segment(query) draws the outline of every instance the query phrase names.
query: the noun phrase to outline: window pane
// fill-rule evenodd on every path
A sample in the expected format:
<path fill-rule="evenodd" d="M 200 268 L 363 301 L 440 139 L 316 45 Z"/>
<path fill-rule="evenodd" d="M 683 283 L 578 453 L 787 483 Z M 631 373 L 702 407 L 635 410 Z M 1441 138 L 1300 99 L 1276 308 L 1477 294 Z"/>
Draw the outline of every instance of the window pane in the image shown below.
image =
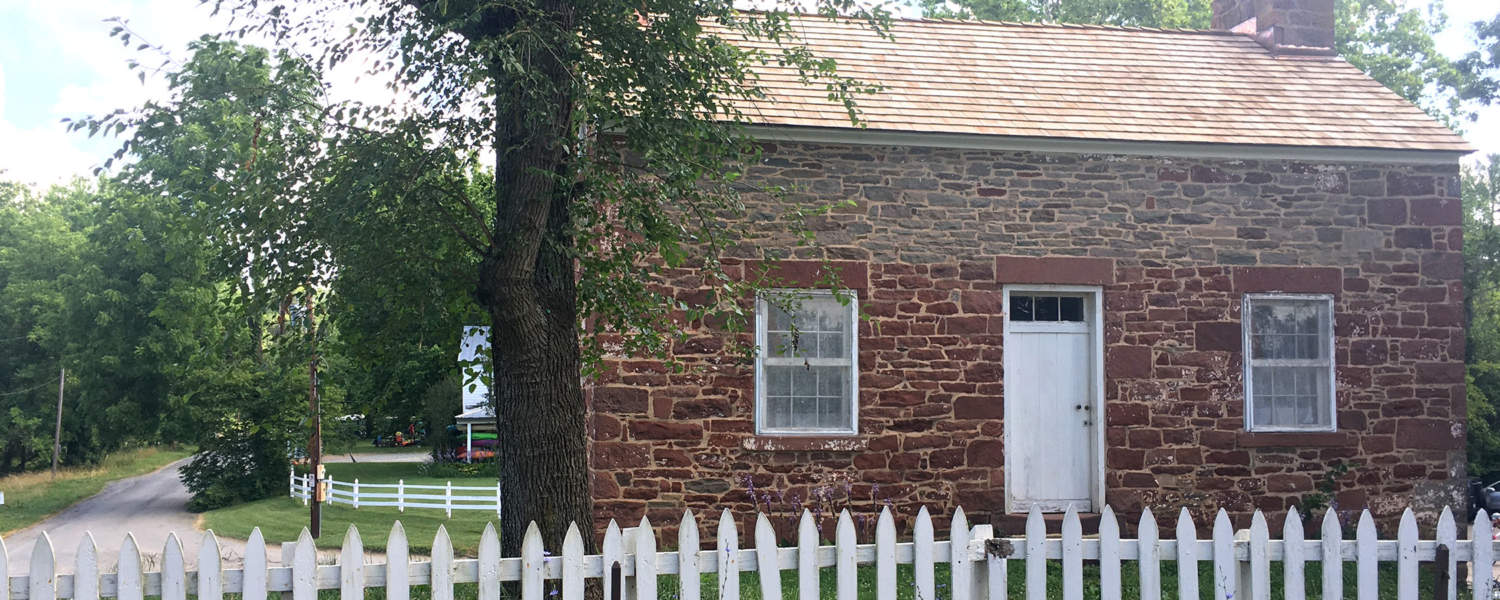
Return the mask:
<path fill-rule="evenodd" d="M 1059 297 L 1036 297 L 1034 307 L 1035 313 L 1034 317 L 1036 321 L 1055 321 L 1059 320 Z"/>
<path fill-rule="evenodd" d="M 768 356 L 775 357 L 787 357 L 804 356 L 808 354 L 806 346 L 806 335 L 795 336 L 789 332 L 767 332 L 767 346 L 765 350 Z"/>
<path fill-rule="evenodd" d="M 1314 359 L 1323 358 L 1322 329 L 1319 324 L 1321 318 L 1326 318 L 1324 300 L 1254 300 L 1250 317 L 1252 345 L 1252 357 L 1258 359 Z"/>
<path fill-rule="evenodd" d="M 1301 428 L 1325 428 L 1332 424 L 1332 417 L 1329 413 L 1328 382 L 1328 372 L 1326 367 L 1274 367 L 1258 366 L 1252 368 L 1252 425 L 1257 426 Z"/>
<path fill-rule="evenodd" d="M 765 426 L 769 428 L 782 429 L 786 428 L 790 422 L 790 399 L 783 397 L 767 397 L 765 411 Z"/>
<path fill-rule="evenodd" d="M 819 346 L 820 350 L 819 356 L 826 358 L 844 358 L 846 350 L 843 342 L 844 334 L 836 332 L 819 334 L 820 338 Z"/>
<path fill-rule="evenodd" d="M 1020 322 L 1033 320 L 1033 304 L 1031 296 L 1012 295 L 1010 304 L 1011 320 Z"/>
<path fill-rule="evenodd" d="M 765 371 L 766 396 L 787 396 L 791 394 L 791 372 L 798 367 L 776 366 L 766 366 Z"/>
<path fill-rule="evenodd" d="M 1079 297 L 1064 297 L 1060 299 L 1061 321 L 1080 322 L 1084 321 L 1083 298 Z"/>

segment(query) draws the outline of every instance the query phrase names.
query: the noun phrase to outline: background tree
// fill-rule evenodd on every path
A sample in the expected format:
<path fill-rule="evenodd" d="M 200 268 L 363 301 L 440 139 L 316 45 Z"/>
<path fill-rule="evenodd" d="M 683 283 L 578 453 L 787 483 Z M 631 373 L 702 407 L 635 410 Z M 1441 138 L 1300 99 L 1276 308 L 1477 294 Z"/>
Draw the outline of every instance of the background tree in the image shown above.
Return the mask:
<path fill-rule="evenodd" d="M 587 364 L 609 350 L 666 357 L 683 321 L 721 313 L 731 328 L 742 327 L 753 282 L 727 276 L 718 259 L 733 237 L 726 229 L 744 212 L 731 186 L 757 147 L 743 129 L 745 102 L 761 95 L 748 67 L 773 60 L 791 66 L 855 114 L 852 94 L 869 87 L 837 76 L 834 66 L 787 42 L 793 35 L 785 8 L 745 14 L 725 1 L 668 0 L 388 1 L 342 0 L 305 10 L 284 2 L 213 3 L 238 17 L 237 34 L 296 41 L 308 50 L 301 57 L 284 50 L 271 55 L 210 38 L 199 42 L 194 58 L 168 76 L 173 98 L 136 112 L 121 112 L 77 124 L 84 129 L 136 131 L 121 151 L 138 157 L 129 179 L 144 188 L 187 200 L 202 215 L 222 215 L 208 231 L 240 257 L 258 291 L 277 293 L 290 285 L 341 273 L 342 240 L 381 230 L 369 214 L 393 203 L 416 208 L 408 214 L 439 227 L 474 258 L 473 295 L 492 325 L 494 374 L 491 386 L 498 412 L 503 552 L 516 555 L 527 523 L 537 521 L 548 544 L 560 543 L 569 522 L 591 523 L 582 378 Z M 371 73 L 414 100 L 404 106 L 326 105 L 316 75 L 354 56 L 373 57 Z M 648 285 L 656 265 L 698 267 L 706 284 L 723 292 L 691 306 Z M 853 14 L 879 28 L 884 13 L 857 8 L 852 0 L 819 0 L 820 12 Z M 420 250 L 398 237 L 383 247 L 391 261 L 417 261 Z M 363 15 L 349 31 L 327 19 L 341 11 Z M 757 48 L 730 43 L 745 38 L 770 42 Z M 258 158 L 286 155 L 288 165 Z"/>

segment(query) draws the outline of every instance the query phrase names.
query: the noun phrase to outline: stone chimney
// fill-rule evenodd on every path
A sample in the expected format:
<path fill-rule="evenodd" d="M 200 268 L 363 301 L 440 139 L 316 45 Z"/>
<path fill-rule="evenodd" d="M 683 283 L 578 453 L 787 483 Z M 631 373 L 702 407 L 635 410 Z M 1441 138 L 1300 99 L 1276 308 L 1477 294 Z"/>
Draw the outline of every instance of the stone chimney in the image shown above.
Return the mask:
<path fill-rule="evenodd" d="M 1334 17 L 1336 0 L 1212 0 L 1212 28 L 1251 35 L 1263 46 L 1277 54 L 1300 54 L 1331 55 L 1336 53 L 1334 46 Z"/>

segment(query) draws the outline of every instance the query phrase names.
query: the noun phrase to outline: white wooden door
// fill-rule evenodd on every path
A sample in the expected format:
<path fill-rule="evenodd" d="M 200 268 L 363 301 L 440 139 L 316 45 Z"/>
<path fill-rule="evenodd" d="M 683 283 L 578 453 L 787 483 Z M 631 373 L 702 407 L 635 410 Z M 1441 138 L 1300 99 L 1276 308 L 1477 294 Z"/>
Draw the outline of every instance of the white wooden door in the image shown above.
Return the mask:
<path fill-rule="evenodd" d="M 1005 449 L 1008 510 L 1025 513 L 1034 505 L 1044 512 L 1061 512 L 1072 506 L 1083 512 L 1093 511 L 1098 474 L 1096 385 L 1097 365 L 1096 321 L 1097 297 L 1092 293 L 1020 288 L 1007 290 L 1007 318 L 1004 346 Z"/>

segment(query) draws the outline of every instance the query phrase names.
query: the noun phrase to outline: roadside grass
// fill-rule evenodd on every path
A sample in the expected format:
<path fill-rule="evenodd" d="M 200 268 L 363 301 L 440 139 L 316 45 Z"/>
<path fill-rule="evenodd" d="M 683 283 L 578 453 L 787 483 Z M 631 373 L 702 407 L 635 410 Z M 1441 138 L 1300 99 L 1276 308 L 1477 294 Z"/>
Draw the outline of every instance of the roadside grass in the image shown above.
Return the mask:
<path fill-rule="evenodd" d="M 393 507 L 362 507 L 358 509 L 342 504 L 330 505 L 325 503 L 322 508 L 322 531 L 316 542 L 320 549 L 338 549 L 350 524 L 358 529 L 364 549 L 372 551 L 384 552 L 393 522 L 399 520 L 405 529 L 410 551 L 417 554 L 428 554 L 439 525 L 446 526 L 457 556 L 476 556 L 479 539 L 486 524 L 498 517 L 490 511 L 455 510 L 452 518 L 447 518 L 441 509 L 411 508 L 402 513 Z M 270 545 L 295 540 L 309 523 L 309 508 L 298 499 L 279 497 L 261 500 L 205 512 L 200 517 L 200 528 L 214 530 L 217 535 L 240 539 L 247 539 L 256 526 Z M 325 463 L 327 473 L 339 481 L 351 481 L 357 478 L 363 483 L 394 483 L 403 479 L 407 484 L 440 485 L 451 480 L 455 486 L 482 486 L 495 484 L 495 478 L 437 478 L 420 475 L 421 463 Z"/>
<path fill-rule="evenodd" d="M 5 505 L 0 508 L 0 532 L 5 536 L 35 524 L 100 491 L 109 483 L 119 479 L 147 474 L 192 454 L 192 450 L 185 447 L 145 447 L 120 451 L 109 455 L 96 465 L 61 468 L 56 478 L 47 470 L 11 475 L 0 479 L 0 491 L 5 492 Z"/>

